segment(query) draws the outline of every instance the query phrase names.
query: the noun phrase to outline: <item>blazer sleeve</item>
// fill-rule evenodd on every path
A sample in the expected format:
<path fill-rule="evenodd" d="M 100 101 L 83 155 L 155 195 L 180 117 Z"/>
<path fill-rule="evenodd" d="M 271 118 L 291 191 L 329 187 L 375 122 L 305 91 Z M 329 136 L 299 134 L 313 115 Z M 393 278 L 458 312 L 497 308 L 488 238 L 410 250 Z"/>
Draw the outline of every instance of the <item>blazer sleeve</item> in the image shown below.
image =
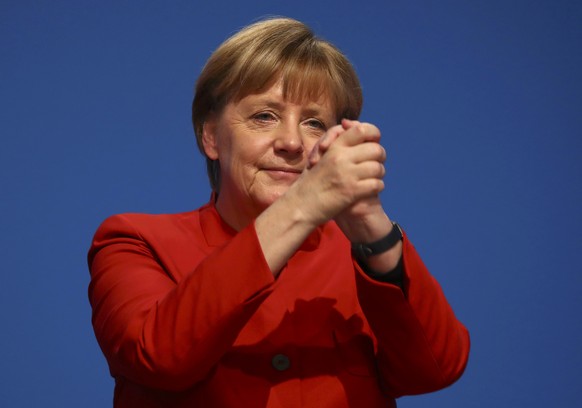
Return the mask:
<path fill-rule="evenodd" d="M 359 302 L 377 341 L 377 355 L 378 365 L 385 392 L 393 397 L 431 392 L 445 387 L 456 381 L 462 374 L 467 364 L 470 345 L 469 334 L 465 327 L 457 320 L 438 283 L 430 274 L 411 243 L 405 235 L 403 239 L 403 256 L 404 276 L 403 289 L 391 284 L 376 281 L 364 273 L 356 263 L 356 280 Z"/>
<path fill-rule="evenodd" d="M 201 256 L 200 262 L 178 283 L 170 276 L 156 257 L 155 252 L 125 214 L 108 218 L 97 231 L 88 258 L 91 277 L 89 296 L 93 311 L 92 320 L 97 339 L 107 359 L 113 376 L 122 376 L 135 383 L 163 390 L 178 391 L 188 388 L 206 377 L 212 368 L 235 340 L 239 332 L 271 291 L 274 280 L 263 256 L 253 224 L 243 230 L 227 243 L 207 255 Z M 239 262 L 241 254 L 245 254 L 243 262 Z M 193 241 L 192 250 L 196 249 Z"/>

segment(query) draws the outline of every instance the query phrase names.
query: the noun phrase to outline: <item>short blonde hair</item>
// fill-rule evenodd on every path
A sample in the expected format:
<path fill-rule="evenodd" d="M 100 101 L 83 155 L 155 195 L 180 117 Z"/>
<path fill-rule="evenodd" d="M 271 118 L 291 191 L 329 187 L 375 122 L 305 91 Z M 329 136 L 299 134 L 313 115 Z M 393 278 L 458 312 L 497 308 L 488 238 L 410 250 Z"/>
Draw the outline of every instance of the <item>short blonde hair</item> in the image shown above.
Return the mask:
<path fill-rule="evenodd" d="M 210 56 L 197 81 L 192 108 L 192 120 L 199 149 L 206 158 L 208 174 L 213 191 L 218 192 L 220 168 L 218 161 L 209 159 L 205 154 L 202 139 L 204 123 L 210 114 L 219 112 L 228 102 L 238 100 L 250 94 L 262 91 L 278 79 L 282 79 L 283 97 L 298 101 L 309 100 L 318 100 L 323 96 L 329 98 L 335 109 L 337 122 L 343 118 L 356 119 L 360 116 L 363 101 L 360 83 L 353 67 L 345 55 L 329 42 L 316 37 L 310 28 L 301 22 L 288 18 L 273 18 L 257 22 L 244 28 L 228 39 Z"/>

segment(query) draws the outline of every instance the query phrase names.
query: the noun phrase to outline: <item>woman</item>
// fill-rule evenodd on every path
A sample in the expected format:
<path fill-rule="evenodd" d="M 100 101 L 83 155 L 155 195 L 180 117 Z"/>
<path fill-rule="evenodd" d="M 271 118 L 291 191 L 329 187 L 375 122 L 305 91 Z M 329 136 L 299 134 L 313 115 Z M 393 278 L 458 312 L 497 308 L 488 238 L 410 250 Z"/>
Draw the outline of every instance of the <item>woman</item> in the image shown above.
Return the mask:
<path fill-rule="evenodd" d="M 347 58 L 329 43 L 316 38 L 306 26 L 292 19 L 271 19 L 247 27 L 223 43 L 210 58 L 198 80 L 193 105 L 193 122 L 199 147 L 206 158 L 213 194 L 209 204 L 188 213 L 168 215 L 123 214 L 107 219 L 97 231 L 88 256 L 92 279 L 89 290 L 95 333 L 115 379 L 115 407 L 376 407 L 395 406 L 395 397 L 433 391 L 449 385 L 460 376 L 467 362 L 469 343 L 467 330 L 457 321 L 436 281 L 431 277 L 404 233 L 385 213 L 378 195 L 383 188 L 385 151 L 379 143 L 380 132 L 374 125 L 358 122 L 362 99 L 359 81 Z"/>

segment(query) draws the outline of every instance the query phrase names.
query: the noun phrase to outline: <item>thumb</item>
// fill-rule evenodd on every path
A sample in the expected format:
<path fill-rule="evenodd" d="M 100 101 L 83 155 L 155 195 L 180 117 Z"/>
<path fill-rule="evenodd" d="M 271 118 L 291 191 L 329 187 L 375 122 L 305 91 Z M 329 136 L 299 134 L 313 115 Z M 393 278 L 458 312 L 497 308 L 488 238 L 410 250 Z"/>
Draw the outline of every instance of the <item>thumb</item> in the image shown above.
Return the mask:
<path fill-rule="evenodd" d="M 317 142 L 313 148 L 310 152 L 308 156 L 308 161 L 307 168 L 311 168 L 319 161 L 321 157 L 329 147 L 333 141 L 337 139 L 345 130 L 342 125 L 337 125 L 330 128 Z"/>

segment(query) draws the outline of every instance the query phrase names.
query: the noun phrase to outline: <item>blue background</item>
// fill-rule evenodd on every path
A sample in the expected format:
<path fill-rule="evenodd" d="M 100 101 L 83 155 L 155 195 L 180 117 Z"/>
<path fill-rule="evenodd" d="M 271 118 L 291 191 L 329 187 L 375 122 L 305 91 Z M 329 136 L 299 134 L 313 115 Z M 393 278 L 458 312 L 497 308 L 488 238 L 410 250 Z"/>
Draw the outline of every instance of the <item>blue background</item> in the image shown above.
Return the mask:
<path fill-rule="evenodd" d="M 298 18 L 341 48 L 353 62 L 361 78 L 366 99 L 362 119 L 379 125 L 389 157 L 389 173 L 383 199 L 391 215 L 403 225 L 435 276 L 440 281 L 459 318 L 471 329 L 473 349 L 465 376 L 451 388 L 425 396 L 402 398 L 399 407 L 574 407 L 582 404 L 582 285 L 580 256 L 582 252 L 582 3 L 578 1 L 461 1 L 282 1 L 59 1 L 1 0 L 0 5 L 0 215 L 0 249 L 2 276 L 0 287 L 0 405 L 7 407 L 110 407 L 113 383 L 92 332 L 86 291 L 89 280 L 85 255 L 96 227 L 107 215 L 126 211 L 158 213 L 190 210 L 206 202 L 209 196 L 204 164 L 196 148 L 189 118 L 193 84 L 207 57 L 227 36 L 261 16 L 277 14 Z"/>

